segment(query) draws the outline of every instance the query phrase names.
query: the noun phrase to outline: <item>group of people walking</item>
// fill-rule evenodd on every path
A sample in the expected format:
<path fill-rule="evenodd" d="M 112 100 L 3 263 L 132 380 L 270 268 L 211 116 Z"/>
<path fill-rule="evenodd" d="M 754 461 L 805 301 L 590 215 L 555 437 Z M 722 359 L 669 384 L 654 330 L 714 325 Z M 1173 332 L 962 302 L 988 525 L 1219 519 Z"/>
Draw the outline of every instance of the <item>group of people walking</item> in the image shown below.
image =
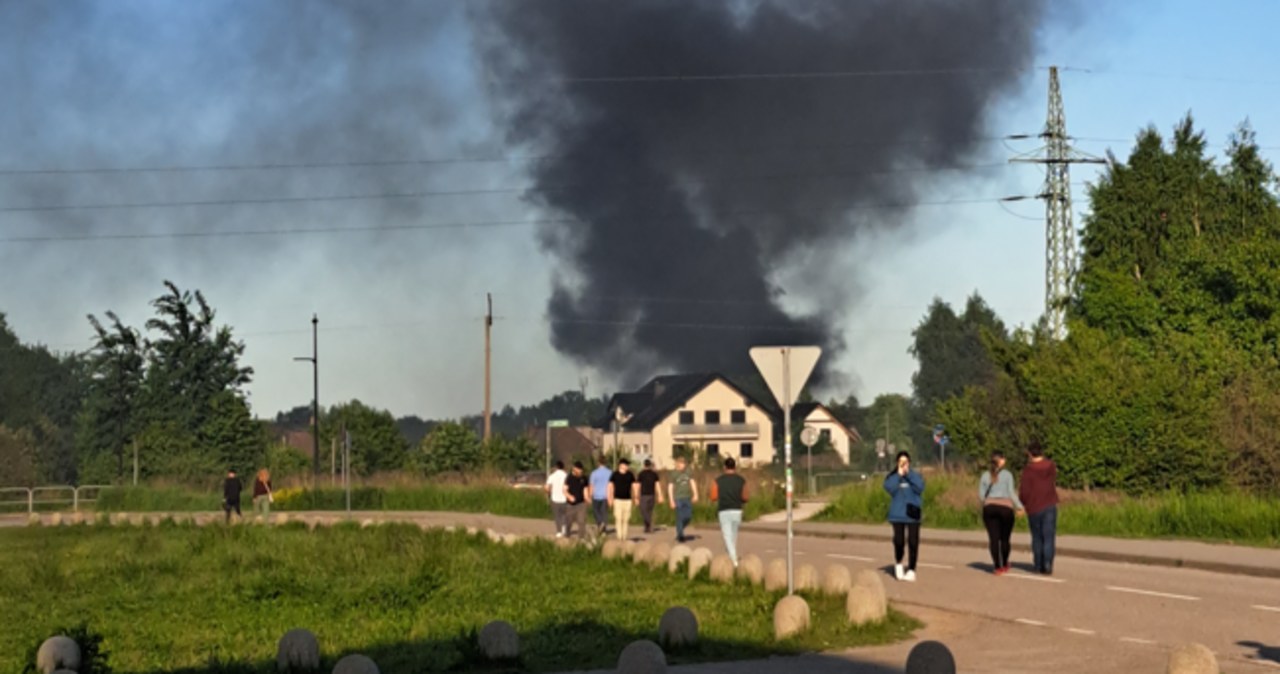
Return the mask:
<path fill-rule="evenodd" d="M 980 476 L 978 497 L 987 534 L 994 573 L 1002 576 L 1011 569 L 1011 540 L 1016 518 L 1025 514 L 1030 524 L 1034 571 L 1043 575 L 1053 575 L 1057 518 L 1056 464 L 1046 457 L 1039 443 L 1034 441 L 1027 446 L 1028 461 L 1022 472 L 1020 485 L 1016 485 L 1012 473 L 1006 468 L 1007 460 L 1003 452 L 993 452 L 988 469 Z M 891 498 L 888 518 L 894 532 L 895 578 L 914 583 L 916 575 L 926 483 L 922 475 L 912 468 L 910 454 L 901 451 L 897 456 L 896 467 L 885 477 L 884 488 Z"/>
<path fill-rule="evenodd" d="M 222 507 L 225 514 L 226 522 L 230 523 L 233 512 L 237 518 L 242 518 L 241 507 L 241 494 L 243 490 L 243 486 L 234 469 L 229 469 L 224 482 Z M 270 506 L 274 499 L 272 492 L 272 488 L 270 472 L 266 469 L 262 469 L 256 474 L 252 490 L 251 503 L 255 513 L 265 516 L 270 514 Z"/>

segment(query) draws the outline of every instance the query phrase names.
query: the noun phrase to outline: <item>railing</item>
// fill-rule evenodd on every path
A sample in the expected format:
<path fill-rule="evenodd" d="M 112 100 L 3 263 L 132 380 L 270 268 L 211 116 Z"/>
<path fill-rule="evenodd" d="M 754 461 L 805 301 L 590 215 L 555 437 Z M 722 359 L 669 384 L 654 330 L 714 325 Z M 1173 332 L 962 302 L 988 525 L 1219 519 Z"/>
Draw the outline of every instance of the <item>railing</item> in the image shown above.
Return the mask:
<path fill-rule="evenodd" d="M 866 473 L 850 471 L 844 471 L 840 472 L 831 472 L 815 473 L 810 487 L 811 493 L 819 493 L 827 489 L 839 486 L 865 482 L 869 477 Z"/>
<path fill-rule="evenodd" d="M 673 436 L 759 436 L 759 425 L 752 423 L 744 423 L 742 424 L 678 424 L 673 427 Z"/>
<path fill-rule="evenodd" d="M 54 510 L 59 510 L 58 506 L 70 505 L 73 512 L 79 512 L 80 505 L 96 503 L 102 490 L 112 488 L 108 485 L 82 485 L 77 487 L 69 486 L 45 486 L 30 488 L 22 487 L 0 488 L 0 508 L 9 508 L 15 506 L 24 507 L 29 515 L 35 513 L 38 507 L 55 506 Z M 8 494 L 17 494 L 20 498 L 4 498 Z"/>

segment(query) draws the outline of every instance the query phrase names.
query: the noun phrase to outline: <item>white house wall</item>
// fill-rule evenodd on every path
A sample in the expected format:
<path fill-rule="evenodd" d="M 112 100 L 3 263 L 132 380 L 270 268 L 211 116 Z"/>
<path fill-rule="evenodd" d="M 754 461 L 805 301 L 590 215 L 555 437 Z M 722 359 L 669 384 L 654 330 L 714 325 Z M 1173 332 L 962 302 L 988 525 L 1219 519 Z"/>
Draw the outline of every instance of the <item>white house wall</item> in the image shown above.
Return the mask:
<path fill-rule="evenodd" d="M 701 447 L 705 450 L 709 444 L 718 444 L 720 457 L 734 457 L 744 466 L 771 463 L 774 454 L 773 439 L 774 425 L 772 419 L 762 408 L 753 404 L 723 380 L 716 380 L 692 397 L 653 428 L 651 439 L 656 465 L 665 468 L 672 466 L 675 445 L 682 444 Z M 732 411 L 745 411 L 744 424 L 732 424 Z M 707 424 L 706 412 L 720 412 L 720 424 Z M 752 458 L 744 458 L 740 455 L 743 442 L 752 444 Z M 693 412 L 693 424 L 681 424 L 681 412 Z"/>

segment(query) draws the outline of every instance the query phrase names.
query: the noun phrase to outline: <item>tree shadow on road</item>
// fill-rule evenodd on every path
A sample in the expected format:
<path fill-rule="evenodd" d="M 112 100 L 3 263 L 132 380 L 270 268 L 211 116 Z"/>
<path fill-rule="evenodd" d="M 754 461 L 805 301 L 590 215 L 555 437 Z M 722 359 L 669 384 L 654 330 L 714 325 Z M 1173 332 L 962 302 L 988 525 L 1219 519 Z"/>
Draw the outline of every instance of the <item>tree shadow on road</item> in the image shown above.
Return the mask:
<path fill-rule="evenodd" d="M 1280 647 L 1276 646 L 1268 646 L 1259 642 L 1245 641 L 1239 641 L 1237 645 L 1255 650 L 1254 659 L 1280 664 Z"/>

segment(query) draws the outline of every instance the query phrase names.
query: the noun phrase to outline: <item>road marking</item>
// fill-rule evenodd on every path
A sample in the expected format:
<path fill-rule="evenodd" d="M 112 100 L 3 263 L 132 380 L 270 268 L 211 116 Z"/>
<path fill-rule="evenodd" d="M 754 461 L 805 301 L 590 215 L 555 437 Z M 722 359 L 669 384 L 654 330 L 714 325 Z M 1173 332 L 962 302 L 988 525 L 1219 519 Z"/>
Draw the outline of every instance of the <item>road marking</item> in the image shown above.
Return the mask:
<path fill-rule="evenodd" d="M 1015 573 L 1013 574 L 1007 574 L 1006 577 L 1022 580 L 1027 580 L 1059 584 L 1067 582 L 1063 579 L 1020 573 Z"/>
<path fill-rule="evenodd" d="M 1263 611 L 1276 612 L 1280 612 L 1280 607 L 1276 607 L 1261 605 L 1253 605 L 1252 608 Z"/>
<path fill-rule="evenodd" d="M 1075 634 L 1088 636 L 1092 636 L 1097 635 L 1095 631 L 1076 628 L 1067 628 L 1066 631 Z"/>
<path fill-rule="evenodd" d="M 1107 586 L 1106 589 L 1112 591 L 1149 596 L 1172 599 L 1187 601 L 1200 601 L 1200 598 L 1191 596 L 1167 593 L 1131 588 L 1116 586 Z"/>
<path fill-rule="evenodd" d="M 935 564 L 925 563 L 920 563 L 917 565 L 924 567 L 938 569 L 953 569 L 954 567 L 946 565 Z"/>
<path fill-rule="evenodd" d="M 1032 620 L 1020 618 L 1015 620 L 1015 622 L 1026 625 L 1040 627 L 1044 627 L 1048 625 L 1043 622 Z"/>
<path fill-rule="evenodd" d="M 865 557 L 850 555 L 846 555 L 829 553 L 826 556 L 830 558 L 851 560 L 865 562 L 872 562 L 875 560 L 869 557 Z"/>
<path fill-rule="evenodd" d="M 1123 642 L 1138 644 L 1143 645 L 1158 645 L 1155 641 L 1140 639 L 1129 637 L 1123 637 L 1119 640 Z"/>

